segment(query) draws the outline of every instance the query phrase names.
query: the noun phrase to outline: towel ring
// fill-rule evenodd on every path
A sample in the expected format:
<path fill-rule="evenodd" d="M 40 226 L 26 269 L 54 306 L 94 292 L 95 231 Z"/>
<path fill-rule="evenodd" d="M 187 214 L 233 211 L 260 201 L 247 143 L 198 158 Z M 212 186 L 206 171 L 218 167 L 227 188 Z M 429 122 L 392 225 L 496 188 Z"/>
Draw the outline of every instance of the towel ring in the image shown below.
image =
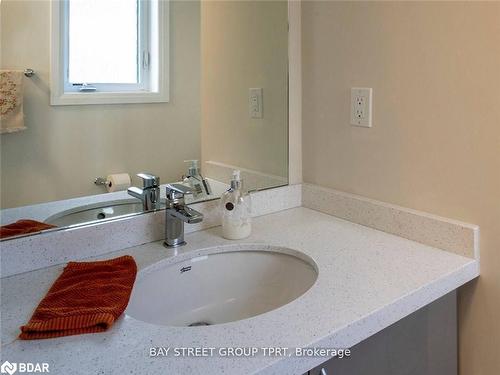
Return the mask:
<path fill-rule="evenodd" d="M 29 68 L 24 70 L 24 75 L 27 77 L 33 77 L 35 75 L 35 71 L 33 69 Z"/>

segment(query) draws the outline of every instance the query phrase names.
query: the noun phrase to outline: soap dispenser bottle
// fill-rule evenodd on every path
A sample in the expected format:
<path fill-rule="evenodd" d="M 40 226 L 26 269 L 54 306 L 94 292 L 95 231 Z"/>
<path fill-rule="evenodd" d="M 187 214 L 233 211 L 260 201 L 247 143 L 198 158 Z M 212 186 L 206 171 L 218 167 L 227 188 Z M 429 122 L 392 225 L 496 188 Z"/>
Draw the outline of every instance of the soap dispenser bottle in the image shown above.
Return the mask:
<path fill-rule="evenodd" d="M 251 234 L 251 200 L 250 195 L 243 190 L 243 183 L 240 177 L 240 170 L 234 170 L 232 176 L 230 189 L 225 192 L 221 198 L 222 220 L 222 234 L 224 238 L 233 240 L 246 238 Z"/>
<path fill-rule="evenodd" d="M 183 183 L 187 185 L 192 188 L 193 192 L 193 198 L 197 199 L 212 194 L 210 186 L 206 180 L 201 176 L 200 170 L 198 164 L 198 160 L 186 160 L 183 162 L 189 163 L 187 174 L 183 179 Z"/>

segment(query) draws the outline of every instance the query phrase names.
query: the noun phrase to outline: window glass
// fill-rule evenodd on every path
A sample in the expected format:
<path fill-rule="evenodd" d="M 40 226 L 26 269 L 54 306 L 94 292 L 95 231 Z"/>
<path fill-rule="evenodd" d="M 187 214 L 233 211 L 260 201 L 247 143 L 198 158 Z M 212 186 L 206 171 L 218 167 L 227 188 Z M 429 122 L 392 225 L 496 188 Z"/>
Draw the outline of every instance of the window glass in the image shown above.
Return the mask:
<path fill-rule="evenodd" d="M 138 0 L 69 0 L 68 25 L 69 29 L 68 42 L 68 78 L 70 83 L 121 83 L 132 84 L 138 82 Z"/>

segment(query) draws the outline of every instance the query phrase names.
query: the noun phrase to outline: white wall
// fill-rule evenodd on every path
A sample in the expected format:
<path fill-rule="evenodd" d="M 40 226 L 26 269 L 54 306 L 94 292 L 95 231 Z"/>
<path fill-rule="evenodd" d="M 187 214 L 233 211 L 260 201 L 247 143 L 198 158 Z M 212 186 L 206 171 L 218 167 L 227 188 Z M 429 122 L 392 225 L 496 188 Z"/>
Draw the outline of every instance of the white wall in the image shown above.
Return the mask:
<path fill-rule="evenodd" d="M 500 317 L 500 8 L 500 2 L 308 2 L 302 2 L 303 110 L 303 168 L 305 181 L 476 224 L 481 227 L 481 278 L 459 290 L 459 372 L 463 375 L 487 375 L 499 373 Z M 373 129 L 349 126 L 350 88 L 357 86 L 373 87 Z"/>
<path fill-rule="evenodd" d="M 25 113 L 27 130 L 20 133 L 1 135 L 1 207 L 6 208 L 101 193 L 103 189 L 92 184 L 94 178 L 112 173 L 127 172 L 133 175 L 143 170 L 159 175 L 163 182 L 177 180 L 185 170 L 183 160 L 200 158 L 200 5 L 198 1 L 171 1 L 170 30 L 171 49 L 170 54 L 170 103 L 148 104 L 69 106 L 50 107 L 49 102 L 49 45 L 50 31 L 49 16 L 50 4 L 48 0 L 3 0 L 0 7 L 1 15 L 1 69 L 16 69 L 33 68 L 37 74 L 35 78 L 25 79 Z"/>

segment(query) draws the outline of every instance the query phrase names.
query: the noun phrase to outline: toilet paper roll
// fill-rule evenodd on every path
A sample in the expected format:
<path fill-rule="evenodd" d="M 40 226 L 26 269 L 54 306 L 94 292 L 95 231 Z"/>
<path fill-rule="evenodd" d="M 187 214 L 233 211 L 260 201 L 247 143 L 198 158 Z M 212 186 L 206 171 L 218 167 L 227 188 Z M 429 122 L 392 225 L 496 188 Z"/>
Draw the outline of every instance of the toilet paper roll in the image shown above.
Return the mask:
<path fill-rule="evenodd" d="M 122 173 L 118 174 L 112 174 L 107 176 L 107 181 L 106 188 L 108 192 L 112 192 L 126 190 L 131 184 L 131 179 L 129 174 L 127 173 Z"/>

